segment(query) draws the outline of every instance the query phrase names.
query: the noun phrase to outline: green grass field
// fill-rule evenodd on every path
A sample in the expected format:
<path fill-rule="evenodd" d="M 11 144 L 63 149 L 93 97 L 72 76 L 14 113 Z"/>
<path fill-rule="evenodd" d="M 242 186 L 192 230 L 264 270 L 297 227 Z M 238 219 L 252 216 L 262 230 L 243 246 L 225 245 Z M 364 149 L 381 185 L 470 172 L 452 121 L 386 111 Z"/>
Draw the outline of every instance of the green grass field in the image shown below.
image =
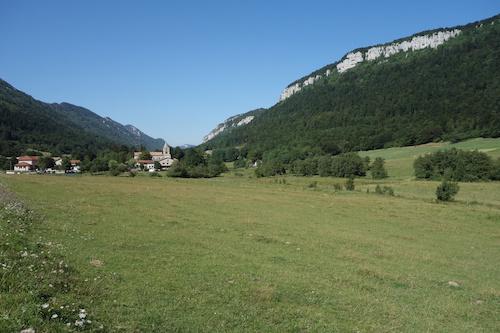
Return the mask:
<path fill-rule="evenodd" d="M 82 302 L 90 318 L 104 325 L 102 331 L 121 332 L 499 332 L 500 325 L 500 182 L 462 184 L 456 203 L 439 204 L 434 201 L 436 182 L 415 182 L 397 161 L 414 158 L 410 149 L 426 150 L 435 148 L 401 148 L 387 150 L 384 156 L 393 170 L 402 170 L 400 175 L 381 181 L 356 179 L 356 192 L 335 192 L 333 185 L 345 179 L 310 177 L 253 178 L 250 171 L 231 172 L 215 179 L 182 179 L 142 177 L 76 176 L 0 176 L 0 181 L 43 216 L 43 221 L 33 228 L 31 237 L 57 243 L 65 261 L 76 270 L 83 291 L 49 303 Z M 18 313 L 22 304 L 6 301 L 0 290 L 0 326 Z M 372 190 L 377 183 L 394 186 L 397 196 L 376 195 Z M 54 332 L 58 330 L 42 325 L 40 331 Z M 28 324 L 19 320 L 17 332 Z M 383 151 L 368 153 L 372 158 Z M 89 328 L 100 332 L 97 325 Z"/>
<path fill-rule="evenodd" d="M 416 146 L 391 148 L 360 152 L 360 156 L 369 156 L 372 160 L 377 157 L 382 157 L 386 159 L 389 176 L 393 178 L 406 179 L 413 177 L 413 162 L 418 156 L 437 151 L 453 148 L 465 150 L 477 150 L 488 153 L 494 158 L 500 158 L 500 138 L 476 138 L 453 144 L 444 142 L 427 144 Z"/>

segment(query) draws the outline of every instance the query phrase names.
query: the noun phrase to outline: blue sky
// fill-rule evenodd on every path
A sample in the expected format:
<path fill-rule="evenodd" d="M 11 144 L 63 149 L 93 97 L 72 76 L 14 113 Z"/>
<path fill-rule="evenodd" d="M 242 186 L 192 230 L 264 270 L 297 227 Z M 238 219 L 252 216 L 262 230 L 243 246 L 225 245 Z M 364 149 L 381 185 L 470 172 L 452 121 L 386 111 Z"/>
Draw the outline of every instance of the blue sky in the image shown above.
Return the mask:
<path fill-rule="evenodd" d="M 389 41 L 427 29 L 464 24 L 500 13 L 500 3 L 496 0 L 454 1 L 239 1 L 32 1 L 14 1 L 0 0 L 0 29 L 2 36 L 0 51 L 0 77 L 36 98 L 48 102 L 68 102 L 85 107 L 103 116 L 108 116 L 124 124 L 131 123 L 152 136 L 165 138 L 170 144 L 200 143 L 203 136 L 217 124 L 232 115 L 260 107 L 271 107 L 277 100 L 282 89 L 292 81 L 336 60 L 353 48 Z"/>

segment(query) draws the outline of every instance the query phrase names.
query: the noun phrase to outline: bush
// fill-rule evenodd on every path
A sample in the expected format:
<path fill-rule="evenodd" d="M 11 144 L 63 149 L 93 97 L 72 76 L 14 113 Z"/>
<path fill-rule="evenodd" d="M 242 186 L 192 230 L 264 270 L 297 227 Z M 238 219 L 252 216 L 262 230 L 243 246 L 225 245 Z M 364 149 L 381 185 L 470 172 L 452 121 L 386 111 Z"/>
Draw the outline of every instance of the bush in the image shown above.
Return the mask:
<path fill-rule="evenodd" d="M 255 171 L 255 173 L 257 177 L 264 177 L 277 175 L 281 175 L 285 174 L 286 171 L 284 165 L 280 162 L 276 160 L 266 162 L 260 164 Z"/>
<path fill-rule="evenodd" d="M 274 181 L 275 183 L 280 184 L 285 184 L 285 185 L 287 184 L 287 180 L 284 178 L 275 178 Z"/>
<path fill-rule="evenodd" d="M 114 168 L 110 170 L 109 173 L 112 176 L 116 176 L 120 175 L 121 172 L 116 168 Z"/>
<path fill-rule="evenodd" d="M 495 162 L 486 153 L 477 151 L 464 151 L 453 148 L 445 151 L 440 151 L 422 156 L 418 157 L 414 163 L 415 177 L 421 179 L 434 179 L 436 180 L 447 179 L 455 181 L 477 181 L 481 180 L 494 179 Z"/>
<path fill-rule="evenodd" d="M 494 165 L 490 174 L 490 179 L 495 180 L 500 180 L 500 158 L 495 161 Z"/>
<path fill-rule="evenodd" d="M 341 191 L 342 189 L 342 185 L 338 183 L 334 183 L 333 186 L 335 191 Z"/>
<path fill-rule="evenodd" d="M 238 158 L 240 159 L 235 160 L 233 165 L 235 169 L 236 168 L 245 168 L 249 165 L 248 164 L 247 160 L 243 158 Z"/>
<path fill-rule="evenodd" d="M 438 201 L 452 201 L 459 190 L 459 187 L 457 183 L 445 180 L 437 187 L 436 192 L 436 196 Z"/>
<path fill-rule="evenodd" d="M 373 179 L 380 179 L 387 178 L 388 175 L 384 165 L 385 163 L 384 159 L 380 157 L 377 157 L 372 164 L 370 169 L 371 171 L 371 175 Z"/>
<path fill-rule="evenodd" d="M 318 181 L 314 181 L 310 183 L 306 186 L 309 188 L 316 188 L 318 183 L 316 182 Z"/>
<path fill-rule="evenodd" d="M 175 162 L 172 166 L 167 172 L 167 175 L 170 177 L 179 177 L 183 178 L 188 177 L 188 173 L 186 168 L 183 164 L 179 162 Z"/>
<path fill-rule="evenodd" d="M 381 187 L 380 185 L 377 185 L 375 189 L 375 193 L 377 194 L 384 195 L 394 196 L 395 194 L 393 188 L 389 186 L 385 186 Z"/>
<path fill-rule="evenodd" d="M 156 172 L 149 172 L 149 176 L 152 177 L 161 177 L 161 176 L 158 172 L 154 171 Z"/>
<path fill-rule="evenodd" d="M 136 176 L 136 172 L 134 171 L 129 171 L 128 176 L 131 177 L 135 177 Z"/>
<path fill-rule="evenodd" d="M 355 178 L 352 177 L 348 178 L 348 179 L 345 184 L 345 189 L 348 191 L 354 191 L 355 189 L 354 179 Z"/>
<path fill-rule="evenodd" d="M 332 163 L 331 166 L 331 175 L 335 177 L 343 177 L 366 176 L 365 164 L 362 158 L 358 154 L 354 153 L 348 153 L 341 155 L 335 156 L 331 159 Z"/>
<path fill-rule="evenodd" d="M 129 171 L 127 170 L 129 169 L 127 165 L 123 163 L 121 163 L 118 166 L 118 170 L 121 172 Z"/>
<path fill-rule="evenodd" d="M 331 157 L 325 156 L 318 158 L 318 164 L 317 169 L 318 167 L 318 172 L 319 176 L 323 177 L 327 177 L 332 175 L 331 164 Z"/>
<path fill-rule="evenodd" d="M 298 175 L 305 176 L 310 176 L 318 174 L 318 160 L 315 158 L 310 158 L 308 159 L 295 161 L 293 165 L 293 172 Z"/>

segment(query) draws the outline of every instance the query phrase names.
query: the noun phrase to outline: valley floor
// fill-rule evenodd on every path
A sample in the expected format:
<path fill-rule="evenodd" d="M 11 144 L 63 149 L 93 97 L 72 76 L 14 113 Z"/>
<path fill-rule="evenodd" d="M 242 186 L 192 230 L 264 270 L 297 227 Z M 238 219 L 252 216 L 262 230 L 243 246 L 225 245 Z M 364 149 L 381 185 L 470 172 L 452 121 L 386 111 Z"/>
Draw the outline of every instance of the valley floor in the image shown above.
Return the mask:
<path fill-rule="evenodd" d="M 141 177 L 73 176 L 1 176 L 0 181 L 44 216 L 44 222 L 32 232 L 62 246 L 65 260 L 78 271 L 84 281 L 98 281 L 101 293 L 85 295 L 89 317 L 97 318 L 109 331 L 168 331 L 197 332 L 201 331 L 320 332 L 426 331 L 457 332 L 498 331 L 500 324 L 500 182 L 463 184 L 456 203 L 438 204 L 433 201 L 436 183 L 391 179 L 379 183 L 392 185 L 397 193 L 395 197 L 366 193 L 367 188 L 373 189 L 378 182 L 356 179 L 356 192 L 334 191 L 333 183 L 344 183 L 342 179 L 291 177 L 255 179 L 244 174 L 232 173 L 223 177 L 199 180 Z M 0 296 L 0 309 L 7 309 Z"/>

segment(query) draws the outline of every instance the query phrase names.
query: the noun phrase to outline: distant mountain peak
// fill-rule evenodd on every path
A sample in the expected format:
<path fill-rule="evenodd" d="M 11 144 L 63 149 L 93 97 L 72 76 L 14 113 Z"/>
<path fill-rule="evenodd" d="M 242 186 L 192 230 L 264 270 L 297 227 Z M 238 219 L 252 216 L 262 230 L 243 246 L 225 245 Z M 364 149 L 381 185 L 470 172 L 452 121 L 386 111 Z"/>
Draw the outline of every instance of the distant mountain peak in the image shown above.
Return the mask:
<path fill-rule="evenodd" d="M 27 145 L 49 150 L 56 147 L 64 147 L 61 149 L 71 149 L 68 147 L 97 146 L 101 148 L 105 145 L 120 144 L 131 146 L 144 146 L 149 150 L 161 149 L 164 143 L 164 139 L 155 139 L 147 135 L 132 125 L 125 126 L 109 117 L 102 117 L 87 109 L 67 102 L 57 103 L 45 103 L 34 99 L 25 93 L 16 89 L 8 83 L 0 79 L 0 121 L 4 125 L 0 132 L 8 140 L 6 154 L 19 149 Z"/>

